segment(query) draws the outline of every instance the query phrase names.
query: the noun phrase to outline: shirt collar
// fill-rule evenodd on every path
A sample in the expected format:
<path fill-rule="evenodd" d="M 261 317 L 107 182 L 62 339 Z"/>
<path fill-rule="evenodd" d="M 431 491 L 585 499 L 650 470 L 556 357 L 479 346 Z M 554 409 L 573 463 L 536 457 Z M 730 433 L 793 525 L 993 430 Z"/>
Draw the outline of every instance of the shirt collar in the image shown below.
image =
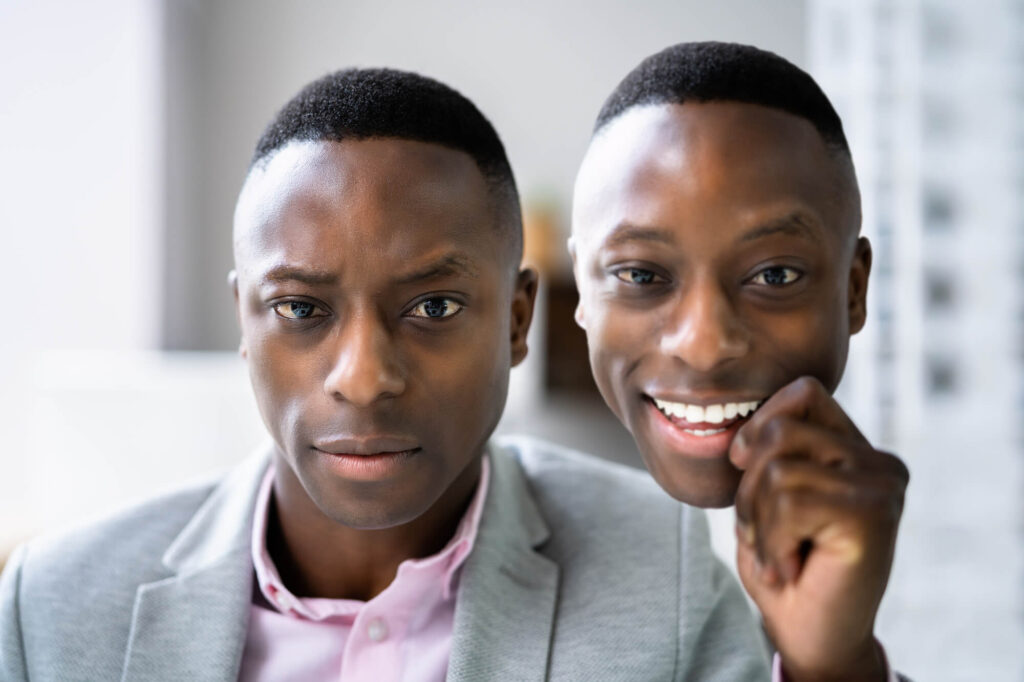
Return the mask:
<path fill-rule="evenodd" d="M 295 597 L 284 585 L 267 549 L 266 540 L 267 521 L 276 466 L 272 463 L 264 476 L 256 499 L 251 546 L 252 559 L 260 592 L 269 605 L 283 613 L 291 612 L 312 620 L 321 620 L 329 616 L 356 612 L 365 602 L 357 600 L 333 600 Z M 481 465 L 481 473 L 477 488 L 452 538 L 438 553 L 420 559 L 408 559 L 400 563 L 394 583 L 411 573 L 436 572 L 441 583 L 442 599 L 449 600 L 454 595 L 460 571 L 475 543 L 489 485 L 490 471 L 489 458 L 485 452 Z"/>

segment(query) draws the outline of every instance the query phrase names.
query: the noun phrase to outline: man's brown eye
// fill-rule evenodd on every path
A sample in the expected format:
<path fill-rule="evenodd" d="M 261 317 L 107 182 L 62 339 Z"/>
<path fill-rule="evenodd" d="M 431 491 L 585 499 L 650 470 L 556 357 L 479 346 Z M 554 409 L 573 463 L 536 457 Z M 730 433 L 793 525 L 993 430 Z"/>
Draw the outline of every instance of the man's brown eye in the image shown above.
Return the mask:
<path fill-rule="evenodd" d="M 770 286 L 782 286 L 793 283 L 801 277 L 801 273 L 793 268 L 779 266 L 767 268 L 763 270 L 753 277 L 751 281 L 756 284 L 762 284 Z"/>
<path fill-rule="evenodd" d="M 314 304 L 301 301 L 290 301 L 274 305 L 275 312 L 283 318 L 292 320 L 305 319 L 312 317 L 319 316 L 315 314 L 319 309 Z"/>
<path fill-rule="evenodd" d="M 634 284 L 649 284 L 655 281 L 657 275 L 651 271 L 640 268 L 625 268 L 616 272 L 616 276 L 623 281 Z"/>
<path fill-rule="evenodd" d="M 414 308 L 408 315 L 415 317 L 438 319 L 450 317 L 458 313 L 463 307 L 463 305 L 449 298 L 441 297 L 433 297 L 423 301 Z"/>

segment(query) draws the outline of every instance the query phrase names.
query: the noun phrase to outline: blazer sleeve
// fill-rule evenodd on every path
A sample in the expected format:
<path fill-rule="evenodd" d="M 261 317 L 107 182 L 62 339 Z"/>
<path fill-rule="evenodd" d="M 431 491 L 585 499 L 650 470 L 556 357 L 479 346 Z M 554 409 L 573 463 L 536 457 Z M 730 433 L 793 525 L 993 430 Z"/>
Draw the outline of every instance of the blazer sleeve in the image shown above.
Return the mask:
<path fill-rule="evenodd" d="M 675 679 L 680 681 L 723 682 L 766 682 L 771 679 L 771 659 L 762 629 L 736 577 L 712 552 L 706 518 L 703 512 L 683 505 L 679 603 L 680 633 Z"/>
<path fill-rule="evenodd" d="M 24 545 L 14 552 L 0 577 L 0 679 L 10 682 L 27 682 L 28 678 L 26 667 L 25 649 L 21 630 L 19 596 L 22 566 L 26 549 Z"/>

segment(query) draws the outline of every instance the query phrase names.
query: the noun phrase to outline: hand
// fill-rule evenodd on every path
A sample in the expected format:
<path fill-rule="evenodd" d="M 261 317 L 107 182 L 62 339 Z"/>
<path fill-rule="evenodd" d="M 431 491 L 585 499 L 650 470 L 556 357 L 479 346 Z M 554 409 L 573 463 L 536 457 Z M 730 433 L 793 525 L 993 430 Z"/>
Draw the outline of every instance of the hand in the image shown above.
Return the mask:
<path fill-rule="evenodd" d="M 768 633 L 778 648 L 788 680 L 884 680 L 884 664 L 873 635 L 875 617 L 888 580 L 909 473 L 899 458 L 873 448 L 818 380 L 804 376 L 779 390 L 741 427 L 729 449 L 730 460 L 744 472 L 736 497 L 738 548 L 737 564 L 741 580 L 763 615 Z"/>

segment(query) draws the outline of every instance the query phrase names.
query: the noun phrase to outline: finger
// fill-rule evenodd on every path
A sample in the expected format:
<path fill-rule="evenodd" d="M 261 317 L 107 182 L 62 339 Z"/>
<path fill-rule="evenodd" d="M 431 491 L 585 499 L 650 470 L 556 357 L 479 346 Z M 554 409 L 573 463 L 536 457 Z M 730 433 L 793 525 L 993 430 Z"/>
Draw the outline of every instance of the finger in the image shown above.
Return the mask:
<path fill-rule="evenodd" d="M 822 501 L 830 501 L 837 514 L 849 516 L 851 522 L 884 526 L 895 525 L 902 511 L 906 482 L 900 471 L 879 468 L 852 470 L 844 470 L 823 465 L 817 461 L 806 459 L 795 459 L 791 456 L 779 456 L 762 460 L 763 466 L 744 475 L 736 500 L 737 532 L 742 533 L 762 562 L 771 564 L 765 545 L 777 520 L 779 506 L 785 507 L 790 501 L 785 496 L 805 493 L 818 495 Z"/>
<path fill-rule="evenodd" d="M 771 567 L 787 580 L 793 580 L 814 544 L 825 542 L 831 553 L 847 561 L 858 560 L 865 547 L 872 544 L 890 545 L 902 509 L 904 486 L 899 476 L 878 470 L 844 472 L 803 461 L 778 461 L 764 477 L 755 502 L 753 543 L 762 563 Z M 844 530 L 842 534 L 829 536 L 822 531 L 827 527 Z"/>
<path fill-rule="evenodd" d="M 849 499 L 812 489 L 795 489 L 783 491 L 773 497 L 765 512 L 759 541 L 763 564 L 771 567 L 781 583 L 795 583 L 809 554 L 826 539 L 822 537 L 826 531 L 856 516 L 849 511 L 854 505 Z M 841 539 L 842 547 L 837 550 L 835 538 L 826 538 L 831 544 L 830 549 L 841 553 L 845 560 L 855 563 L 864 553 L 864 543 L 860 534 L 846 532 Z"/>
<path fill-rule="evenodd" d="M 827 429 L 866 441 L 855 425 L 821 383 L 813 377 L 804 376 L 783 387 L 769 398 L 739 429 L 733 443 L 736 448 L 735 452 L 730 447 L 730 458 L 737 467 L 743 469 L 748 466 L 749 447 L 745 445 L 747 441 L 756 441 L 758 432 L 777 417 L 787 417 L 800 421 L 815 423 Z"/>
<path fill-rule="evenodd" d="M 814 467 L 847 470 L 853 470 L 859 464 L 874 459 L 876 455 L 872 448 L 859 442 L 851 442 L 820 426 L 798 421 L 790 417 L 778 417 L 758 433 L 758 441 L 741 447 L 749 447 L 751 452 L 745 456 L 749 464 L 739 484 L 735 501 L 738 517 L 744 521 L 753 521 L 752 506 L 764 475 L 778 477 L 790 471 L 795 472 L 803 469 L 789 469 L 782 463 L 798 461 L 808 462 L 814 464 L 806 471 L 813 471 Z"/>
<path fill-rule="evenodd" d="M 792 416 L 780 415 L 759 424 L 742 439 L 737 438 L 731 443 L 729 454 L 731 460 L 738 466 L 741 461 L 745 463 L 742 469 L 752 471 L 762 464 L 760 460 L 784 454 L 795 455 L 819 461 L 830 466 L 839 466 L 849 461 L 853 452 L 871 450 L 869 444 L 814 423 L 802 421 Z"/>
<path fill-rule="evenodd" d="M 736 563 L 738 573 L 747 591 L 755 601 L 759 601 L 764 592 L 776 589 L 781 582 L 776 575 L 769 570 L 757 557 L 756 547 L 738 535 Z"/>

